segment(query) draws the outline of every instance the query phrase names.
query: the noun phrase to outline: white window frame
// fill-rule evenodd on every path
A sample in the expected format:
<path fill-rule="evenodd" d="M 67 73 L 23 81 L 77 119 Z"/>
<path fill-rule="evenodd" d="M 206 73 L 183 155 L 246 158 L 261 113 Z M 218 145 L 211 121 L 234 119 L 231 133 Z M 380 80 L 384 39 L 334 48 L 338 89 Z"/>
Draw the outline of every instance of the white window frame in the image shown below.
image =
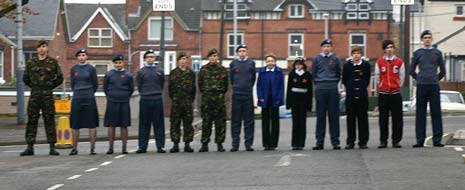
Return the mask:
<path fill-rule="evenodd" d="M 305 14 L 305 9 L 303 8 L 305 8 L 303 4 L 290 4 L 288 7 L 288 17 L 291 18 L 304 18 Z M 294 10 L 295 15 L 290 14 L 292 13 L 291 9 L 295 9 Z M 302 14 L 300 15 L 298 15 L 298 12 L 299 8 Z"/>
<path fill-rule="evenodd" d="M 165 40 L 173 40 L 174 36 L 174 21 L 172 17 L 168 16 L 166 16 L 165 19 L 165 21 L 170 20 L 171 22 L 171 28 L 167 27 L 166 28 L 166 23 L 165 26 Z M 148 27 L 147 38 L 149 40 L 160 40 L 160 36 L 159 38 L 153 37 L 152 39 L 151 35 L 152 31 L 151 30 L 151 21 L 154 20 L 159 20 L 161 24 L 161 17 L 149 17 L 147 27 Z M 167 36 L 166 30 L 168 30 L 170 29 L 172 30 L 171 35 Z M 161 32 L 160 30 L 160 34 L 161 36 Z M 160 29 L 161 31 L 161 28 Z"/>
<path fill-rule="evenodd" d="M 465 16 L 465 5 L 456 5 L 456 11 L 455 12 L 456 16 Z M 458 8 L 461 7 L 462 9 L 462 14 L 458 14 Z"/>
<path fill-rule="evenodd" d="M 227 36 L 227 58 L 234 58 L 236 54 L 235 49 L 236 48 L 232 48 L 235 50 L 232 52 L 230 52 L 230 48 L 235 46 L 233 41 L 230 41 L 231 35 L 233 38 L 234 34 L 232 33 L 228 33 Z M 238 41 L 238 44 L 236 45 L 245 44 L 244 39 L 244 33 L 237 33 L 238 38 L 240 36 L 242 40 L 243 41 Z"/>
<path fill-rule="evenodd" d="M 465 73 L 464 75 L 465 71 L 465 62 L 461 62 L 461 81 L 465 81 Z M 455 80 L 457 79 L 453 79 L 451 80 Z"/>
<path fill-rule="evenodd" d="M 358 6 L 358 10 L 361 11 L 369 11 L 371 8 L 369 4 L 361 3 L 363 4 L 359 4 Z M 362 8 L 362 6 L 366 6 L 368 8 L 364 9 Z"/>
<path fill-rule="evenodd" d="M 4 51 L 0 51 L 0 84 L 5 82 L 4 77 L 5 79 L 4 74 L 5 74 L 4 72 L 5 68 L 4 57 Z"/>
<path fill-rule="evenodd" d="M 347 4 L 345 9 L 348 11 L 357 11 L 358 9 L 358 8 L 357 4 L 353 3 L 348 3 L 350 4 Z M 350 8 L 350 6 L 353 6 L 355 8 Z"/>
<path fill-rule="evenodd" d="M 26 62 L 39 54 L 38 53 L 37 51 L 25 51 L 23 52 L 24 56 L 24 61 Z"/>
<path fill-rule="evenodd" d="M 176 51 L 165 51 L 164 62 L 164 73 L 165 75 L 169 75 L 171 70 L 175 69 L 177 66 L 176 55 Z M 145 53 L 145 51 L 141 51 L 139 54 L 140 64 L 139 63 L 140 68 L 144 67 L 145 65 L 145 60 L 143 56 Z M 159 51 L 154 51 L 155 55 L 159 55 Z"/>
<path fill-rule="evenodd" d="M 347 20 L 356 20 L 358 17 L 357 12 L 347 12 L 346 15 Z M 351 16 L 352 15 L 354 16 Z"/>
<path fill-rule="evenodd" d="M 300 56 L 304 56 L 305 51 L 304 44 L 304 34 L 302 33 L 290 33 L 288 36 L 288 56 L 292 58 L 294 58 Z M 300 47 L 302 50 L 302 55 L 298 55 L 296 56 L 294 52 L 291 52 L 291 47 L 295 47 L 293 46 L 300 46 Z M 291 42 L 292 36 L 300 36 L 301 38 L 301 44 L 294 44 Z"/>
<path fill-rule="evenodd" d="M 113 29 L 111 28 L 89 28 L 88 31 L 88 47 L 95 48 L 108 48 L 113 47 Z M 99 45 L 97 45 L 95 46 L 90 44 L 90 40 L 91 38 L 94 39 L 99 39 Z M 108 46 L 106 46 L 102 45 L 102 39 L 110 39 L 110 43 L 112 43 Z M 104 30 L 109 30 L 110 32 L 110 36 L 102 36 L 102 31 Z M 98 36 L 90 36 L 91 30 L 97 30 L 98 32 Z"/>
<path fill-rule="evenodd" d="M 363 56 L 366 57 L 367 57 L 366 52 L 366 43 L 367 45 L 366 38 L 366 33 L 350 33 L 349 38 L 349 51 L 348 55 L 351 55 L 351 50 L 353 46 L 357 46 L 362 47 L 364 52 L 363 51 Z M 353 44 L 352 39 L 353 36 L 363 36 L 363 44 Z"/>
<path fill-rule="evenodd" d="M 237 19 L 243 20 L 244 19 L 250 19 L 250 15 L 248 12 L 248 7 L 246 3 L 238 3 L 238 10 L 237 10 L 238 15 Z M 227 3 L 223 6 L 225 11 L 224 14 L 224 18 L 227 19 L 233 19 L 233 10 L 234 12 L 233 4 L 231 3 Z"/>
<path fill-rule="evenodd" d="M 358 17 L 358 19 L 363 20 L 368 20 L 370 18 L 369 13 L 370 12 L 359 12 Z"/>
<path fill-rule="evenodd" d="M 108 66 L 107 67 L 107 71 L 111 70 L 112 68 L 113 70 L 113 63 L 109 60 L 89 60 L 88 63 L 93 66 L 97 69 L 96 67 L 102 65 Z M 97 77 L 104 77 L 105 75 L 105 73 L 101 74 L 100 75 L 97 71 Z"/>

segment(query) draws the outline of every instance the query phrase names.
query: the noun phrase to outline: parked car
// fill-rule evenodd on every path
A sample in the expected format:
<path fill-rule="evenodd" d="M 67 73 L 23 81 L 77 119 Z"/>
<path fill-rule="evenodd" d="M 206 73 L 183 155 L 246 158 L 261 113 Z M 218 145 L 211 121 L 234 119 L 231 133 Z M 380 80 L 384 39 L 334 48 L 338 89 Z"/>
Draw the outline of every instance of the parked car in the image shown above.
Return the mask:
<path fill-rule="evenodd" d="M 446 111 L 465 111 L 465 102 L 461 93 L 456 91 L 452 91 L 442 90 L 440 91 L 441 105 L 441 110 Z M 414 96 L 409 100 L 411 101 L 403 101 L 403 111 L 408 111 L 417 109 L 416 108 L 416 97 Z M 429 110 L 429 103 L 427 106 L 427 110 Z"/>

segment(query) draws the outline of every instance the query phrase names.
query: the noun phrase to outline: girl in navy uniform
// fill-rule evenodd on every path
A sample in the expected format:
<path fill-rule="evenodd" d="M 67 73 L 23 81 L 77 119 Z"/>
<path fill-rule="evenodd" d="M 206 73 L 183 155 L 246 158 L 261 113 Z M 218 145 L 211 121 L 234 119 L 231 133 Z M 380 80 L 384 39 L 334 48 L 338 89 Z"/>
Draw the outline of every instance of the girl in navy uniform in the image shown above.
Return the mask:
<path fill-rule="evenodd" d="M 71 74 L 71 86 L 73 93 L 71 108 L 71 126 L 73 133 L 73 148 L 70 153 L 70 155 L 78 155 L 78 149 L 79 129 L 84 128 L 89 128 L 90 138 L 91 143 L 90 146 L 90 155 L 96 155 L 95 151 L 96 129 L 99 125 L 98 111 L 94 94 L 98 87 L 98 82 L 96 70 L 93 66 L 87 63 L 88 56 L 86 49 L 80 49 L 75 55 L 79 63 L 75 65 L 71 68 L 70 76 Z"/>
<path fill-rule="evenodd" d="M 104 82 L 103 86 L 107 99 L 107 104 L 105 114 L 104 122 L 104 126 L 108 128 L 109 144 L 109 148 L 106 154 L 113 154 L 113 144 L 115 136 L 115 127 L 120 127 L 121 131 L 122 147 L 122 154 L 128 154 L 126 146 L 127 142 L 128 131 L 127 127 L 131 125 L 130 100 L 130 98 L 134 90 L 133 78 L 130 72 L 126 71 L 124 68 L 124 57 L 118 54 L 114 56 L 113 61 L 115 69 L 107 72 L 104 78 Z"/>
<path fill-rule="evenodd" d="M 257 88 L 258 106 L 262 107 L 262 122 L 263 146 L 265 150 L 275 150 L 278 144 L 279 138 L 280 123 L 279 122 L 279 107 L 284 104 L 284 77 L 282 69 L 276 65 L 276 57 L 270 54 L 265 56 L 266 63 L 265 67 L 260 68 L 259 73 L 257 84 Z"/>
<path fill-rule="evenodd" d="M 292 144 L 293 150 L 301 150 L 305 147 L 306 131 L 306 127 L 307 111 L 310 112 L 312 108 L 312 100 L 313 92 L 312 79 L 312 75 L 307 71 L 304 58 L 300 57 L 297 57 L 294 62 L 293 67 L 294 68 L 289 74 L 287 90 L 286 109 L 291 109 L 292 117 Z"/>

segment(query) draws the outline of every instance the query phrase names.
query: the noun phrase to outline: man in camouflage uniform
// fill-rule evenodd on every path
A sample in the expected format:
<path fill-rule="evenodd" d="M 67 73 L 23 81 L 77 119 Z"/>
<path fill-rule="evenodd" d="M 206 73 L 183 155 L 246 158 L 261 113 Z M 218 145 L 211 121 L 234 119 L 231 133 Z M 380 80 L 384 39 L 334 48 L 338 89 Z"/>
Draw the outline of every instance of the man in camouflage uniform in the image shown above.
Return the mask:
<path fill-rule="evenodd" d="M 194 100 L 196 91 L 195 82 L 195 74 L 192 70 L 187 67 L 187 56 L 185 52 L 181 52 L 177 59 L 178 63 L 178 67 L 170 72 L 169 81 L 169 95 L 172 101 L 170 123 L 171 121 L 170 133 L 171 139 L 174 143 L 173 148 L 169 150 L 172 153 L 179 152 L 179 145 L 181 134 L 180 124 L 182 119 L 183 127 L 183 140 L 185 143 L 184 152 L 193 152 L 193 149 L 189 145 L 193 140 L 194 132 L 192 124 L 193 118 L 193 109 L 192 104 Z"/>
<path fill-rule="evenodd" d="M 226 69 L 218 63 L 218 52 L 215 48 L 208 51 L 209 63 L 200 69 L 198 85 L 201 93 L 202 93 L 201 112 L 203 121 L 202 126 L 202 139 L 201 137 L 202 147 L 198 152 L 207 152 L 210 139 L 213 121 L 215 124 L 215 140 L 219 152 L 224 152 L 225 150 L 222 144 L 225 139 L 226 116 L 225 101 L 225 94 L 228 88 L 228 74 Z"/>
<path fill-rule="evenodd" d="M 37 47 L 38 57 L 34 57 L 26 63 L 26 67 L 23 78 L 25 84 L 30 87 L 31 91 L 27 109 L 28 119 L 25 138 L 28 146 L 24 152 L 20 153 L 20 156 L 27 156 L 34 155 L 33 144 L 34 146 L 41 110 L 44 121 L 47 137 L 47 141 L 50 145 L 50 155 L 60 155 L 55 149 L 56 138 L 55 119 L 55 112 L 53 94 L 53 89 L 59 86 L 63 81 L 63 76 L 59 65 L 56 59 L 54 59 L 48 56 L 48 43 L 44 40 L 38 40 Z"/>

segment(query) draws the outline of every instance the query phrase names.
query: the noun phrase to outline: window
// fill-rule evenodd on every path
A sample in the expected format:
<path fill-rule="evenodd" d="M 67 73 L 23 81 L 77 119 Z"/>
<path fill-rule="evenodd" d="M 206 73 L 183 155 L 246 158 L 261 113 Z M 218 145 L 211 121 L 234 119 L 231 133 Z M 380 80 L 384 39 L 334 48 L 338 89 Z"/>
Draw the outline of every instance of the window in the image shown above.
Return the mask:
<path fill-rule="evenodd" d="M 4 52 L 2 51 L 0 51 L 0 83 L 4 83 L 5 82 L 4 79 Z"/>
<path fill-rule="evenodd" d="M 359 4 L 359 6 L 358 10 L 363 11 L 368 11 L 370 8 L 368 4 Z"/>
<path fill-rule="evenodd" d="M 237 11 L 238 17 L 236 18 L 241 19 L 249 19 L 250 17 L 249 13 L 247 12 L 248 8 L 247 4 L 242 3 L 238 3 L 237 5 L 238 9 L 238 13 Z M 234 17 L 234 4 L 232 3 L 226 3 L 228 4 L 224 4 L 225 15 L 225 19 L 233 19 Z"/>
<path fill-rule="evenodd" d="M 293 4 L 289 5 L 289 18 L 304 18 L 304 6 L 300 4 Z"/>
<path fill-rule="evenodd" d="M 375 76 L 371 76 L 370 84 L 371 90 L 371 96 L 376 96 L 376 92 L 377 88 L 376 90 L 377 85 L 377 81 L 375 80 L 376 78 Z"/>
<path fill-rule="evenodd" d="M 347 18 L 347 20 L 353 20 L 358 18 L 357 13 L 355 12 L 348 12 L 346 16 Z"/>
<path fill-rule="evenodd" d="M 292 57 L 303 56 L 304 49 L 303 40 L 303 34 L 289 34 L 289 57 Z"/>
<path fill-rule="evenodd" d="M 24 51 L 24 61 L 26 62 L 34 57 L 37 57 L 38 55 L 39 54 L 35 51 Z"/>
<path fill-rule="evenodd" d="M 463 6 L 464 7 L 463 5 L 458 5 L 456 8 L 456 15 L 460 16 L 464 16 Z"/>
<path fill-rule="evenodd" d="M 160 40 L 161 32 L 161 17 L 151 17 L 153 18 L 149 18 L 148 39 L 151 40 Z M 165 31 L 164 29 L 165 35 L 165 40 L 173 40 L 173 21 L 172 17 L 165 17 Z"/>
<path fill-rule="evenodd" d="M 88 31 L 88 47 L 112 47 L 112 29 L 104 28 L 90 28 Z"/>
<path fill-rule="evenodd" d="M 346 9 L 348 11 L 356 11 L 357 9 L 357 4 L 347 4 Z"/>
<path fill-rule="evenodd" d="M 106 72 L 112 69 L 112 62 L 110 61 L 88 61 L 89 63 L 90 64 L 94 66 L 96 70 L 98 78 L 99 77 L 104 77 Z"/>
<path fill-rule="evenodd" d="M 233 33 L 229 33 L 228 36 L 228 52 L 227 56 L 228 58 L 232 58 L 235 57 L 236 52 L 235 51 L 234 39 L 234 35 Z M 237 38 L 237 45 L 244 44 L 244 34 L 240 33 L 238 33 Z"/>
<path fill-rule="evenodd" d="M 369 19 L 369 13 L 367 12 L 360 12 L 358 17 L 359 19 L 364 20 Z"/>
<path fill-rule="evenodd" d="M 465 81 L 465 62 L 462 61 L 461 63 L 462 67 L 462 76 L 461 80 L 464 81 Z M 457 79 L 452 79 L 453 81 Z"/>
<path fill-rule="evenodd" d="M 366 52 L 366 47 L 365 49 L 366 43 L 366 34 L 362 33 L 360 34 L 350 34 L 350 39 L 349 54 L 349 56 L 352 48 L 352 47 L 357 46 L 361 47 L 363 50 L 363 56 L 366 57 L 367 57 Z"/>
<path fill-rule="evenodd" d="M 176 60 L 176 52 L 174 51 L 165 51 L 164 64 L 164 71 L 165 75 L 169 75 L 170 71 L 176 68 L 177 65 Z M 140 68 L 141 68 L 145 65 L 145 61 L 143 57 L 145 51 L 141 51 L 139 55 L 140 55 Z M 159 51 L 155 51 L 155 55 L 159 55 Z M 157 65 L 159 64 L 157 63 L 156 63 Z"/>

